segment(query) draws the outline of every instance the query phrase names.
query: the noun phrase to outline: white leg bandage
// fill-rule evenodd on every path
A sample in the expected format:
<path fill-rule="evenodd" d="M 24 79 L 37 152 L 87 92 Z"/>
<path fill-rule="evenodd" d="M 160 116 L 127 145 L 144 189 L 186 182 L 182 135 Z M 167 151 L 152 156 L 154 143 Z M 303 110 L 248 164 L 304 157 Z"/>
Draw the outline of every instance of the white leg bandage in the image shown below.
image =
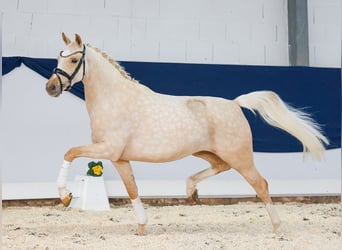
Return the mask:
<path fill-rule="evenodd" d="M 280 218 L 279 218 L 278 214 L 275 209 L 273 205 L 271 204 L 266 204 L 266 209 L 271 219 L 272 223 L 276 230 L 276 227 L 280 227 L 279 226 L 281 222 Z"/>
<path fill-rule="evenodd" d="M 147 216 L 144 208 L 142 203 L 140 199 L 140 197 L 135 198 L 137 199 L 131 200 L 132 204 L 137 220 L 138 224 L 146 224 L 147 222 Z"/>
<path fill-rule="evenodd" d="M 59 189 L 60 188 L 66 187 L 67 178 L 68 174 L 68 171 L 70 166 L 70 162 L 64 160 L 63 165 L 62 165 L 57 179 L 57 183 L 56 183 Z"/>

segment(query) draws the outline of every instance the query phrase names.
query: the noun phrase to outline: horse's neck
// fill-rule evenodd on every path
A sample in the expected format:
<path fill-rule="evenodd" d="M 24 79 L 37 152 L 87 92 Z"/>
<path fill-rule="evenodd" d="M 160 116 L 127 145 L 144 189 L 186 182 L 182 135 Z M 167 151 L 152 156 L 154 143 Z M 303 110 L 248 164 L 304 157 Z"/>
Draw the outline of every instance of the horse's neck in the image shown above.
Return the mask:
<path fill-rule="evenodd" d="M 95 51 L 91 49 L 88 50 L 87 70 L 86 76 L 83 81 L 85 86 L 85 95 L 88 96 L 88 99 L 93 99 L 93 98 L 97 99 L 102 97 L 105 95 L 109 94 L 110 91 L 115 88 L 119 88 L 121 83 L 124 79 L 122 75 L 113 66 L 109 61 L 102 57 L 102 55 Z"/>
<path fill-rule="evenodd" d="M 99 53 L 89 49 L 89 58 L 87 61 L 88 64 L 86 76 L 83 81 L 84 82 L 86 103 L 89 114 L 92 118 L 106 114 L 108 116 L 110 108 L 110 113 L 114 115 L 115 112 L 124 112 L 123 107 L 127 107 L 128 103 L 132 103 L 138 94 L 144 87 L 137 83 L 133 82 L 122 74 L 118 69 Z"/>

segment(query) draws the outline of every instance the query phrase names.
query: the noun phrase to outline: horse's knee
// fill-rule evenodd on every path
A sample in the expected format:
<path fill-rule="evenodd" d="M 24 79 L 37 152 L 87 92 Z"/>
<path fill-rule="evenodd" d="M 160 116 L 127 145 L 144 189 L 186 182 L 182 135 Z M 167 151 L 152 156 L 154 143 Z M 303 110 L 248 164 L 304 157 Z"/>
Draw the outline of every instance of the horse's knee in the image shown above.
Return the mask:
<path fill-rule="evenodd" d="M 135 179 L 130 163 L 127 161 L 115 161 L 117 162 L 112 162 L 116 168 L 125 186 L 127 192 L 130 198 L 131 199 L 135 200 L 138 196 L 138 190 Z"/>
<path fill-rule="evenodd" d="M 138 193 L 138 188 L 136 184 L 135 179 L 133 174 L 126 176 L 122 176 L 122 179 L 126 188 L 126 190 L 130 198 L 131 199 L 135 199 L 137 198 L 139 194 Z"/>
<path fill-rule="evenodd" d="M 70 149 L 65 153 L 64 158 L 65 161 L 72 162 L 75 158 L 75 148 L 72 148 Z"/>

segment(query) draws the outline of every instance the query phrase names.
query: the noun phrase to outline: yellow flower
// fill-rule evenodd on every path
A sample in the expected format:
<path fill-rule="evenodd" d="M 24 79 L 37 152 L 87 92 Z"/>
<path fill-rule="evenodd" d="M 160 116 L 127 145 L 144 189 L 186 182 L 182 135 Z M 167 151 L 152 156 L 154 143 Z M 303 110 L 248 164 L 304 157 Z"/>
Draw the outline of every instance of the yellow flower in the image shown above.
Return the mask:
<path fill-rule="evenodd" d="M 99 165 L 95 165 L 97 166 L 92 167 L 93 173 L 98 176 L 100 176 L 102 173 L 102 167 Z"/>

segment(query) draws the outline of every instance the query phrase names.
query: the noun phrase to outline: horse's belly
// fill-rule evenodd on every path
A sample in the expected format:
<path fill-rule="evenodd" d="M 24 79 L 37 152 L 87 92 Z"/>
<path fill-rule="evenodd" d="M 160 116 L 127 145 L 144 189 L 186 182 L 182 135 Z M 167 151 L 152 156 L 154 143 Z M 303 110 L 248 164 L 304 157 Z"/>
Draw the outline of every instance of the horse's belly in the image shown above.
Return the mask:
<path fill-rule="evenodd" d="M 200 149 L 196 149 L 196 147 L 192 147 L 179 145 L 180 146 L 171 145 L 166 141 L 161 141 L 153 145 L 149 145 L 128 147 L 124 152 L 121 158 L 124 160 L 140 161 L 149 162 L 167 162 L 177 160 L 192 154 L 196 152 L 201 151 Z"/>
<path fill-rule="evenodd" d="M 196 132 L 196 128 L 191 128 L 174 131 L 170 131 L 159 129 L 148 135 L 133 137 L 130 142 L 126 147 L 123 153 L 123 159 L 128 160 L 155 162 L 164 162 L 176 160 L 192 154 L 199 151 L 204 150 L 206 145 L 209 145 L 208 137 L 204 131 L 204 133 Z"/>

